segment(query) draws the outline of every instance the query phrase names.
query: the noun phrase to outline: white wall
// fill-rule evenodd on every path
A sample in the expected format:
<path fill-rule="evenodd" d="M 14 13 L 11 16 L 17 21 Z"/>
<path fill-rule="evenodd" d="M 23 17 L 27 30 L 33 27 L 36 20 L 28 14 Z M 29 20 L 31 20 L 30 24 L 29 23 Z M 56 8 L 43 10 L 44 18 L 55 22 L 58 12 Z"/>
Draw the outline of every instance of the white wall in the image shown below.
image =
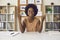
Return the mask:
<path fill-rule="evenodd" d="M 11 5 L 17 5 L 18 3 L 17 4 L 18 0 L 0 0 L 0 5 L 7 5 L 7 3 L 11 3 Z M 60 5 L 60 0 L 43 0 L 44 4 L 47 5 L 51 5 L 51 1 L 52 2 L 56 5 Z"/>
<path fill-rule="evenodd" d="M 16 5 L 17 7 L 18 2 L 17 4 L 18 0 L 0 0 L 0 6 L 3 5 L 7 5 L 7 3 L 10 3 L 12 5 Z"/>
<path fill-rule="evenodd" d="M 43 0 L 45 6 L 46 5 L 51 5 L 52 1 L 54 4 L 55 5 L 60 5 L 60 0 Z"/>

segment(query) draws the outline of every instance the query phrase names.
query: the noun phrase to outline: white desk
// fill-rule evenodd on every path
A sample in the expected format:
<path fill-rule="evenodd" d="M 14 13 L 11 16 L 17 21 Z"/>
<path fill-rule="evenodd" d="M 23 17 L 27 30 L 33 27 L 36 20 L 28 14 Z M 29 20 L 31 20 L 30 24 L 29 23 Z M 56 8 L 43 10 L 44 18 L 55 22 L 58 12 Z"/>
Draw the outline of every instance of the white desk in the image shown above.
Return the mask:
<path fill-rule="evenodd" d="M 14 31 L 15 35 L 11 32 L 0 32 L 0 40 L 60 40 L 60 33 L 58 32 L 50 32 L 40 33 L 36 32 L 34 33 L 30 32 L 26 33 L 28 32 L 25 33 L 15 32 Z M 12 34 L 11 35 L 11 33 L 12 33 Z"/>

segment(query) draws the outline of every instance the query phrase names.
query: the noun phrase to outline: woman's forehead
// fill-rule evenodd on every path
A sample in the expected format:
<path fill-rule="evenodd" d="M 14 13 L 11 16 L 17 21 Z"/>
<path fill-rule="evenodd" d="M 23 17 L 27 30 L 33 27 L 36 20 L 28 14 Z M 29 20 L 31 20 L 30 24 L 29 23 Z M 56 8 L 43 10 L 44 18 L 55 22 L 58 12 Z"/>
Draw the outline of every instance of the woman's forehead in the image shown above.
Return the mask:
<path fill-rule="evenodd" d="M 33 10 L 33 8 L 29 8 L 28 10 Z"/>

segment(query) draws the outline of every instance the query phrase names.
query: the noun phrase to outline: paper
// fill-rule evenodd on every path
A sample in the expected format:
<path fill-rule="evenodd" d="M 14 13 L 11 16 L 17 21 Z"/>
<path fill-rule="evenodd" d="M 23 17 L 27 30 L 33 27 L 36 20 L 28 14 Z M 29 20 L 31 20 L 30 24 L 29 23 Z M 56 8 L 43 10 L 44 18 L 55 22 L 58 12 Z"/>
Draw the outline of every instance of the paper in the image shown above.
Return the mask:
<path fill-rule="evenodd" d="M 41 5 L 37 5 L 38 11 L 41 11 Z"/>
<path fill-rule="evenodd" d="M 25 10 L 25 7 L 27 6 L 20 6 L 20 10 Z"/>
<path fill-rule="evenodd" d="M 34 0 L 28 0 L 28 4 L 34 4 Z"/>
<path fill-rule="evenodd" d="M 36 4 L 42 4 L 42 0 L 35 0 Z"/>
<path fill-rule="evenodd" d="M 26 0 L 20 0 L 20 4 L 26 4 Z"/>

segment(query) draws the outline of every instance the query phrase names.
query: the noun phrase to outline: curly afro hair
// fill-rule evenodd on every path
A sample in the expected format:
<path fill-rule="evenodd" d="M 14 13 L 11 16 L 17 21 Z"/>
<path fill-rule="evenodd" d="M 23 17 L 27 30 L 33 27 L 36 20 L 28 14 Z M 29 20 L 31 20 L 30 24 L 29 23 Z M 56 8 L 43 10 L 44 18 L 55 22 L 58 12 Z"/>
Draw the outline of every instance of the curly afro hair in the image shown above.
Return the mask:
<path fill-rule="evenodd" d="M 28 4 L 25 8 L 25 12 L 28 17 L 28 10 L 29 8 L 33 8 L 34 12 L 34 15 L 35 17 L 38 11 L 37 6 L 33 4 Z"/>

